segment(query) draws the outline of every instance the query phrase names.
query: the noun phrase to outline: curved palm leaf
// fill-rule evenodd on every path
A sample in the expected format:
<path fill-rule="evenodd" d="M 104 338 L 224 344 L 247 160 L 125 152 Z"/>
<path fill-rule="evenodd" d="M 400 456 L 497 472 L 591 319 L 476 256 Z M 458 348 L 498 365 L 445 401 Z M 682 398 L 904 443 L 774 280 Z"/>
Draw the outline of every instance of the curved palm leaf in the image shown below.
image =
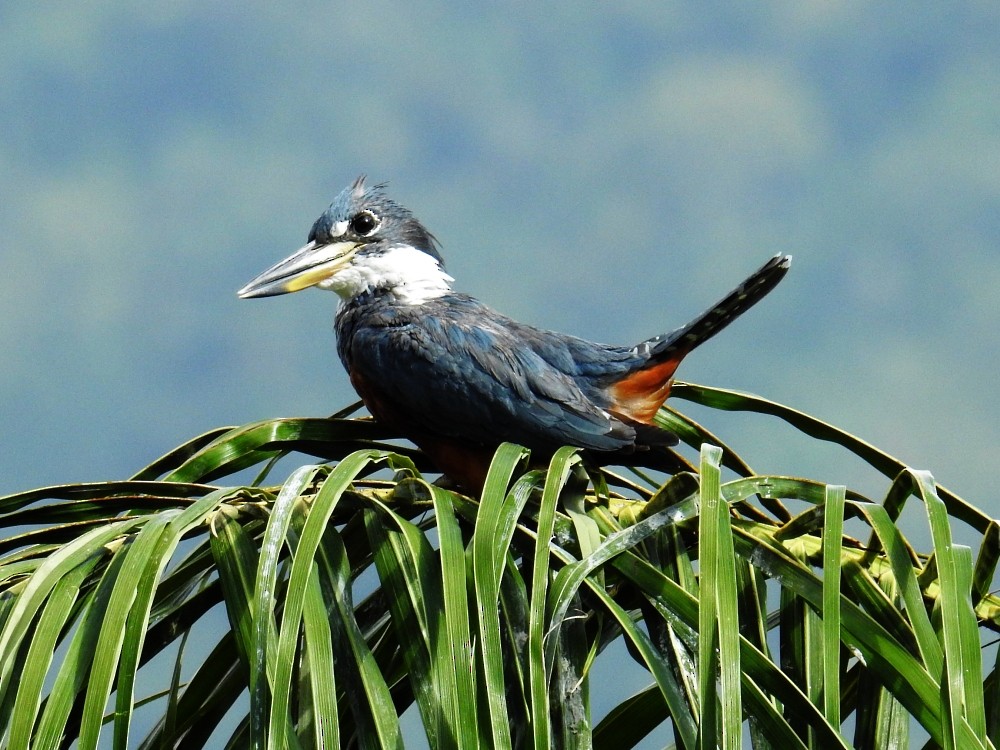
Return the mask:
<path fill-rule="evenodd" d="M 527 450 L 501 445 L 478 500 L 425 482 L 425 459 L 368 419 L 278 420 L 207 433 L 174 450 L 125 481 L 52 487 L 0 497 L 0 720 L 4 747 L 96 747 L 104 737 L 115 747 L 401 747 L 406 739 L 398 717 L 415 704 L 430 747 L 630 747 L 655 734 L 658 745 L 754 747 L 899 747 L 922 732 L 941 748 L 993 748 L 1000 723 L 996 667 L 983 678 L 982 647 L 992 631 L 1000 630 L 1000 599 L 988 592 L 1000 554 L 1000 527 L 987 514 L 861 440 L 798 411 L 748 394 L 677 383 L 673 394 L 722 410 L 751 410 L 783 419 L 811 438 L 837 442 L 889 478 L 882 502 L 804 479 L 756 475 L 730 446 L 671 408 L 658 418 L 702 454 L 672 477 L 651 478 L 639 468 L 588 470 L 574 449 L 559 450 L 546 471 L 531 466 Z M 593 680 L 596 657 L 617 642 L 649 676 L 649 687 L 634 695 L 616 694 L 616 685 Z M 921 502 L 931 530 L 931 548 L 917 553 L 894 522 L 905 502 Z M 297 451 L 325 461 L 300 467 L 280 484 L 267 484 L 277 459 Z M 961 519 L 981 534 L 977 550 L 953 544 L 950 523 Z M 843 536 L 844 517 L 859 519 L 870 530 L 864 543 Z M 225 487 L 219 481 L 254 466 L 257 480 Z M 590 712 L 597 695 L 614 707 L 597 722 Z M 722 482 L 722 465 L 739 477 Z"/>

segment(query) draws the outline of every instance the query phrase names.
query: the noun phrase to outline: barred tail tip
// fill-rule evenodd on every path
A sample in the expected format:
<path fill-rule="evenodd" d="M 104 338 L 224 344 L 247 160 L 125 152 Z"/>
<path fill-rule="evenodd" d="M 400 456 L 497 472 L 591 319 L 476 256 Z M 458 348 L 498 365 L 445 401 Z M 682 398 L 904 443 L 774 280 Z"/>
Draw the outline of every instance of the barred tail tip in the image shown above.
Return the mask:
<path fill-rule="evenodd" d="M 641 423 L 649 423 L 668 396 L 672 377 L 682 359 L 691 351 L 714 336 L 767 295 L 780 281 L 790 267 L 792 256 L 780 253 L 775 255 L 714 306 L 673 332 L 649 339 L 632 348 L 636 354 L 642 353 L 647 357 L 646 362 L 610 386 L 609 393 L 617 411 Z"/>

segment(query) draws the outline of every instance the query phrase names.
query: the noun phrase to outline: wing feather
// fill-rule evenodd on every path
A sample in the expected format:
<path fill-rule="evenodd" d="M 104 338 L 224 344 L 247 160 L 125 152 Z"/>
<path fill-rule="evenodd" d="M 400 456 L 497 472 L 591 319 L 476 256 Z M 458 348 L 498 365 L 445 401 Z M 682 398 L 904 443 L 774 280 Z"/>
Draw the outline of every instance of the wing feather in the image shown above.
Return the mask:
<path fill-rule="evenodd" d="M 339 349 L 352 378 L 362 380 L 397 423 L 434 435 L 472 439 L 488 444 L 508 440 L 533 447 L 569 444 L 600 451 L 618 450 L 633 445 L 636 436 L 633 427 L 612 415 L 587 395 L 572 373 L 553 365 L 553 361 L 573 362 L 562 336 L 536 329 L 526 338 L 521 326 L 468 297 L 455 295 L 435 305 L 424 305 L 420 315 L 402 315 L 398 309 L 382 315 L 338 316 Z"/>

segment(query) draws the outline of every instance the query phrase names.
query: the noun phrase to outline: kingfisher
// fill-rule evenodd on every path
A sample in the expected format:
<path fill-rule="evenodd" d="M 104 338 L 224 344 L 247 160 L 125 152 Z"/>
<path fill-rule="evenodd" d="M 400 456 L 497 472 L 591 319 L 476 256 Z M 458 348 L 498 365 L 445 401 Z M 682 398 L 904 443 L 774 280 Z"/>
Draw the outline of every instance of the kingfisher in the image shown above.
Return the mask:
<path fill-rule="evenodd" d="M 268 297 L 314 287 L 335 292 L 340 297 L 335 320 L 338 353 L 352 384 L 373 417 L 415 443 L 445 475 L 467 490 L 481 490 L 494 450 L 504 441 L 520 444 L 541 457 L 564 445 L 579 447 L 598 462 L 608 463 L 624 454 L 677 444 L 677 436 L 654 425 L 653 418 L 668 397 L 674 373 L 682 359 L 767 295 L 787 273 L 792 256 L 776 254 L 710 309 L 679 328 L 631 346 L 607 345 L 521 323 L 454 289 L 435 238 L 408 209 L 388 197 L 384 184 L 369 185 L 363 175 L 342 191 L 313 225 L 303 248 L 259 274 L 237 293 L 240 298 Z"/>

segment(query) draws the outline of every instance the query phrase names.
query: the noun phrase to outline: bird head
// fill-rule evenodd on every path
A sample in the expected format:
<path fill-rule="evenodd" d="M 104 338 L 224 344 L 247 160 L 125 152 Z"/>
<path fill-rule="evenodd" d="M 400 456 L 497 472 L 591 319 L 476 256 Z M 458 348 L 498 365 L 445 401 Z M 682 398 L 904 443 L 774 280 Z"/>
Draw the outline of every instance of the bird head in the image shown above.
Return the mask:
<path fill-rule="evenodd" d="M 345 301 L 367 292 L 385 291 L 408 303 L 415 304 L 441 296 L 449 291 L 452 278 L 445 273 L 435 239 L 410 211 L 387 197 L 382 185 L 367 186 L 363 175 L 340 194 L 312 226 L 306 245 L 290 256 L 270 267 L 237 292 L 240 298 L 272 296 L 301 290 L 312 286 L 336 292 Z"/>

